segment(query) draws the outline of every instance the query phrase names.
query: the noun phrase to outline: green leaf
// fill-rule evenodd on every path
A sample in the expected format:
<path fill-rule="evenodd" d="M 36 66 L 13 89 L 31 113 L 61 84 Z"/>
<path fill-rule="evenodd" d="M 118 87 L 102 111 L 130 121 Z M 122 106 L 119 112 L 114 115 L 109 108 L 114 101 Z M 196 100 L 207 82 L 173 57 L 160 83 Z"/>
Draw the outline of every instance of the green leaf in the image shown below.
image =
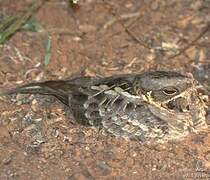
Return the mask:
<path fill-rule="evenodd" d="M 21 15 L 17 16 L 12 16 L 7 18 L 1 22 L 0 23 L 0 33 L 1 37 L 0 40 L 0 44 L 6 43 L 4 42 L 9 39 L 12 35 L 22 28 L 22 27 L 28 20 L 32 16 L 33 16 L 36 11 L 42 6 L 45 1 L 43 0 L 41 1 L 33 1 L 33 2 L 30 7 L 28 7 L 26 11 Z"/>
<path fill-rule="evenodd" d="M 46 54 L 45 52 L 44 65 L 47 66 L 49 64 L 51 56 L 51 51 L 52 47 L 51 43 L 52 39 L 51 36 L 48 36 L 47 42 L 46 43 L 45 50 Z"/>

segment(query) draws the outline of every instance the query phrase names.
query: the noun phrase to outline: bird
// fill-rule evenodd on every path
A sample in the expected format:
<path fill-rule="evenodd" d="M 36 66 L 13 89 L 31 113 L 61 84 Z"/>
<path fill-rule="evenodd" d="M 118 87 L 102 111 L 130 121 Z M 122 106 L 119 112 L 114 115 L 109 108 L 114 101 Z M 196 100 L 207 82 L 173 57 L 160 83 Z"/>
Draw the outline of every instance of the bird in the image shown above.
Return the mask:
<path fill-rule="evenodd" d="M 55 97 L 68 108 L 76 121 L 82 125 L 99 127 L 105 132 L 113 136 L 130 140 L 136 140 L 149 143 L 152 142 L 163 143 L 168 141 L 181 140 L 190 133 L 202 131 L 208 128 L 206 117 L 208 98 L 205 90 L 201 84 L 193 78 L 192 74 L 173 71 L 150 71 L 142 73 L 115 75 L 108 77 L 92 77 L 86 76 L 73 78 L 65 80 L 55 80 L 30 83 L 2 93 L 0 95 L 8 95 L 20 93 L 25 94 L 35 94 L 50 95 Z"/>

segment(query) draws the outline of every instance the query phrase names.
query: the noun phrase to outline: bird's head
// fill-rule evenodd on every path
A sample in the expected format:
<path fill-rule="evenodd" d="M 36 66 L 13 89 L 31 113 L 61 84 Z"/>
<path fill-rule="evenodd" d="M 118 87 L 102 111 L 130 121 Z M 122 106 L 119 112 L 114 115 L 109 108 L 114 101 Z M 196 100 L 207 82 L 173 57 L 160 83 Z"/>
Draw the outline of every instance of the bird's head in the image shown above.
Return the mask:
<path fill-rule="evenodd" d="M 184 74 L 176 72 L 164 71 L 157 71 L 153 72 L 149 72 L 136 77 L 134 85 L 134 89 L 137 94 L 142 95 L 153 111 L 157 111 L 156 115 L 162 119 L 164 118 L 172 123 L 172 124 L 181 123 L 185 124 L 193 129 L 201 128 L 206 127 L 206 123 L 205 116 L 207 105 L 208 97 L 203 87 L 195 80 L 191 74 Z"/>

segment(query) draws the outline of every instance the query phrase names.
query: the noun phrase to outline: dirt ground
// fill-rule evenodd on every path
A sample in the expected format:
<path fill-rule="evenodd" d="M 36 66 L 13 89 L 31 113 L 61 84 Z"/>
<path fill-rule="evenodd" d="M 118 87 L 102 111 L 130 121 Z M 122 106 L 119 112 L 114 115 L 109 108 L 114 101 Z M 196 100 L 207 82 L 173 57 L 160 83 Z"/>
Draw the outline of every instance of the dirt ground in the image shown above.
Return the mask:
<path fill-rule="evenodd" d="M 33 81 L 41 81 L 53 79 L 63 79 L 74 76 L 86 75 L 93 76 L 106 76 L 125 73 L 142 72 L 151 69 L 170 69 L 193 73 L 206 87 L 210 87 L 210 31 L 206 27 L 210 27 L 210 0 L 204 0 L 103 0 L 80 0 L 78 5 L 70 6 L 67 0 L 52 0 L 46 2 L 35 15 L 38 22 L 42 25 L 43 29 L 38 32 L 19 31 L 1 47 L 0 60 L 0 89 L 7 89 L 15 86 Z M 184 141 L 152 147 L 143 146 L 137 141 L 127 141 L 104 135 L 97 128 L 84 127 L 76 123 L 66 112 L 64 107 L 52 97 L 48 97 L 28 95 L 19 95 L 0 99 L 0 179 L 41 180 L 48 179 L 57 180 L 112 179 L 121 180 L 132 179 L 136 180 L 143 179 L 210 179 L 210 133 L 190 134 Z M 32 1 L 28 0 L 0 0 L 0 14 L 15 15 L 24 11 Z M 51 58 L 48 65 L 44 65 L 45 50 L 46 42 L 50 35 L 52 42 Z"/>

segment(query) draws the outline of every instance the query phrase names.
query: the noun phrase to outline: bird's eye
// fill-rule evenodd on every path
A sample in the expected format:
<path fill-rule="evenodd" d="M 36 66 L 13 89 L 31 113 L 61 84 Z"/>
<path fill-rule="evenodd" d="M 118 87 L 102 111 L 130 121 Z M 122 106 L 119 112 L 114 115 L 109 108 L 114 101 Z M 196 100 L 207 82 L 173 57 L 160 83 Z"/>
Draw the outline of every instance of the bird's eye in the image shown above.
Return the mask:
<path fill-rule="evenodd" d="M 167 95 L 175 95 L 177 93 L 177 89 L 173 87 L 166 87 L 163 89 L 163 93 Z"/>

